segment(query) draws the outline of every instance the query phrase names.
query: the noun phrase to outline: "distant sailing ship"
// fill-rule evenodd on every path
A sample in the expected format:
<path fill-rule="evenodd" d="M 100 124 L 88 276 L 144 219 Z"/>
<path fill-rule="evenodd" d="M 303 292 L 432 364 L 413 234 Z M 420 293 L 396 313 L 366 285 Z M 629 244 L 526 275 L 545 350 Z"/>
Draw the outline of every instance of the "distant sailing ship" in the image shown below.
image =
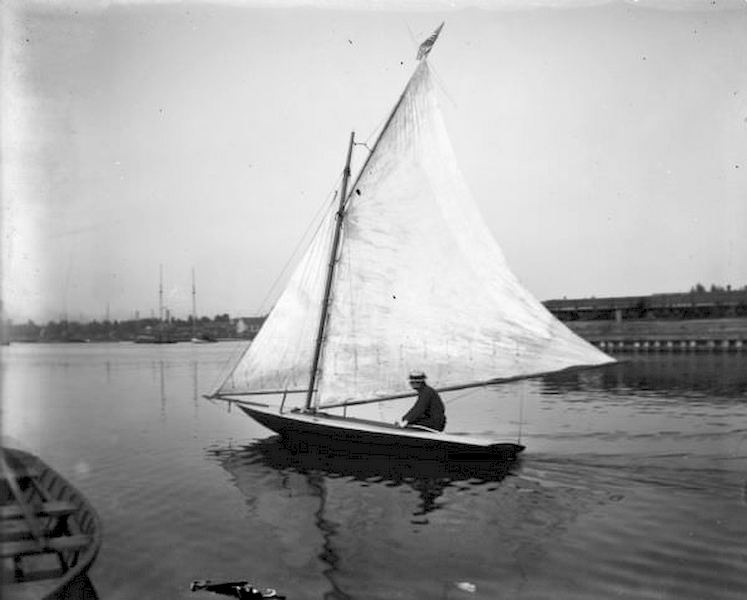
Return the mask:
<path fill-rule="evenodd" d="M 191 343 L 211 343 L 219 341 L 209 333 L 203 332 L 198 332 L 197 327 L 196 296 L 196 289 L 194 267 L 192 270 L 192 315 L 191 319 L 192 323 L 192 332 Z"/>
<path fill-rule="evenodd" d="M 0 345 L 5 346 L 10 344 L 10 336 L 8 324 L 5 315 L 4 307 L 1 298 L 0 301 Z"/>
<path fill-rule="evenodd" d="M 420 46 L 417 66 L 350 189 L 348 185 L 354 133 L 350 137 L 337 207 L 333 206 L 264 325 L 228 377 L 210 397 L 235 403 L 250 417 L 287 438 L 327 446 L 363 444 L 384 452 L 445 451 L 450 454 L 478 453 L 511 458 L 524 449 L 520 444 L 483 436 L 432 432 L 347 416 L 349 407 L 414 396 L 407 382 L 410 370 L 426 370 L 430 385 L 442 392 L 512 381 L 576 367 L 606 364 L 614 360 L 570 331 L 518 282 L 480 215 L 458 168 L 436 98 L 427 56 L 443 25 Z M 261 394 L 283 399 L 277 404 L 253 401 Z M 306 400 L 301 407 L 288 399 L 299 395 Z M 343 408 L 343 416 L 329 411 Z"/>
<path fill-rule="evenodd" d="M 161 265 L 159 268 L 159 319 L 155 331 L 150 327 L 147 328 L 146 332 L 138 335 L 135 339 L 135 343 L 144 344 L 167 344 L 176 343 L 177 341 L 170 332 L 166 330 L 166 325 L 164 321 L 163 290 L 163 269 Z"/>

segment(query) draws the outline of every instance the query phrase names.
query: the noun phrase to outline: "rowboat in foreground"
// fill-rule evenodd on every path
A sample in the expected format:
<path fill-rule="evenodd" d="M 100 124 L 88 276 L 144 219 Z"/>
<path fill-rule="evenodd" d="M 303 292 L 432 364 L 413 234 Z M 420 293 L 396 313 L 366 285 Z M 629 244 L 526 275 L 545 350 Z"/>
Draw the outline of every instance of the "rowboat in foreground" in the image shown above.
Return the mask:
<path fill-rule="evenodd" d="M 583 366 L 597 366 L 615 361 L 565 327 L 517 280 L 483 220 L 458 168 L 439 107 L 427 57 L 442 27 L 420 46 L 415 70 L 353 181 L 349 186 L 355 135 L 351 133 L 338 196 L 332 200 L 315 236 L 254 341 L 225 380 L 210 397 L 237 404 L 246 415 L 286 437 L 329 446 L 363 445 L 378 451 L 407 452 L 443 450 L 450 454 L 488 453 L 511 459 L 525 447 L 507 440 L 403 428 L 347 415 L 357 406 L 415 396 L 407 382 L 409 371 L 425 371 L 430 385 L 440 393 L 507 382 Z M 257 394 L 277 398 L 275 404 L 252 401 Z M 306 398 L 304 404 L 292 406 L 294 397 Z"/>
<path fill-rule="evenodd" d="M 0 490 L 0 548 L 2 555 L 2 598 L 7 599 L 40 599 L 96 597 L 86 575 L 97 554 L 101 543 L 101 527 L 98 515 L 83 495 L 61 476 L 37 457 L 21 450 L 2 448 L 2 486 Z"/>

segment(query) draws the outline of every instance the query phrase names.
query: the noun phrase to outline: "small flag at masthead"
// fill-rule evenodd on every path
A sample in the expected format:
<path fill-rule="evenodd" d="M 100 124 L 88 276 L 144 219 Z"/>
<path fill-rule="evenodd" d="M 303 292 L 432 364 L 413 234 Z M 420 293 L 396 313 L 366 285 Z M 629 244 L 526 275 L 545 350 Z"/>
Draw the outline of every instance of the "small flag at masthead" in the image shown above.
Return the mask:
<path fill-rule="evenodd" d="M 438 27 L 420 46 L 418 50 L 417 57 L 418 61 L 426 58 L 436 41 L 444 25 L 443 21 Z"/>

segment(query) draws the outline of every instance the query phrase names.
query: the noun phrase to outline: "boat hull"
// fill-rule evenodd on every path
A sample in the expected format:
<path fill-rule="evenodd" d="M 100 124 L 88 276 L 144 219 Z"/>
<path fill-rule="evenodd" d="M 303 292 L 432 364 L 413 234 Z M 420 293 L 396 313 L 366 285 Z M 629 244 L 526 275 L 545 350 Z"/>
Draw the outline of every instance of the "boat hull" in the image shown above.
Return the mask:
<path fill-rule="evenodd" d="M 486 437 L 444 433 L 401 427 L 380 422 L 340 417 L 323 413 L 280 413 L 273 408 L 238 404 L 242 411 L 259 423 L 282 436 L 287 441 L 302 450 L 309 445 L 334 450 L 348 450 L 362 449 L 369 453 L 388 455 L 425 455 L 431 457 L 469 457 L 505 460 L 514 460 L 525 448 L 521 444 L 497 441 Z"/>

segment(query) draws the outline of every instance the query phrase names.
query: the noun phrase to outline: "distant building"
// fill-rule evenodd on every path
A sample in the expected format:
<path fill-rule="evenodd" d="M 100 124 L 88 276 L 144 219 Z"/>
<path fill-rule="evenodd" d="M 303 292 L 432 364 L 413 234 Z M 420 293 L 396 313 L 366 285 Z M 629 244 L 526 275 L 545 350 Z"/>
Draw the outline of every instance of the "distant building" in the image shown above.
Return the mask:
<path fill-rule="evenodd" d="M 240 336 L 253 338 L 260 329 L 266 317 L 243 317 L 236 320 L 236 333 Z"/>
<path fill-rule="evenodd" d="M 549 300 L 544 303 L 547 308 L 577 334 L 607 352 L 696 352 L 705 351 L 740 352 L 747 348 L 747 290 L 733 291 L 712 291 L 698 290 L 690 293 L 678 294 L 657 294 L 645 296 Z"/>
<path fill-rule="evenodd" d="M 737 291 L 705 291 L 671 294 L 657 294 L 641 296 L 549 300 L 543 303 L 560 321 L 585 321 L 604 320 L 619 321 L 635 319 L 649 319 L 674 320 L 725 318 L 738 318 L 747 317 L 747 289 Z"/>

